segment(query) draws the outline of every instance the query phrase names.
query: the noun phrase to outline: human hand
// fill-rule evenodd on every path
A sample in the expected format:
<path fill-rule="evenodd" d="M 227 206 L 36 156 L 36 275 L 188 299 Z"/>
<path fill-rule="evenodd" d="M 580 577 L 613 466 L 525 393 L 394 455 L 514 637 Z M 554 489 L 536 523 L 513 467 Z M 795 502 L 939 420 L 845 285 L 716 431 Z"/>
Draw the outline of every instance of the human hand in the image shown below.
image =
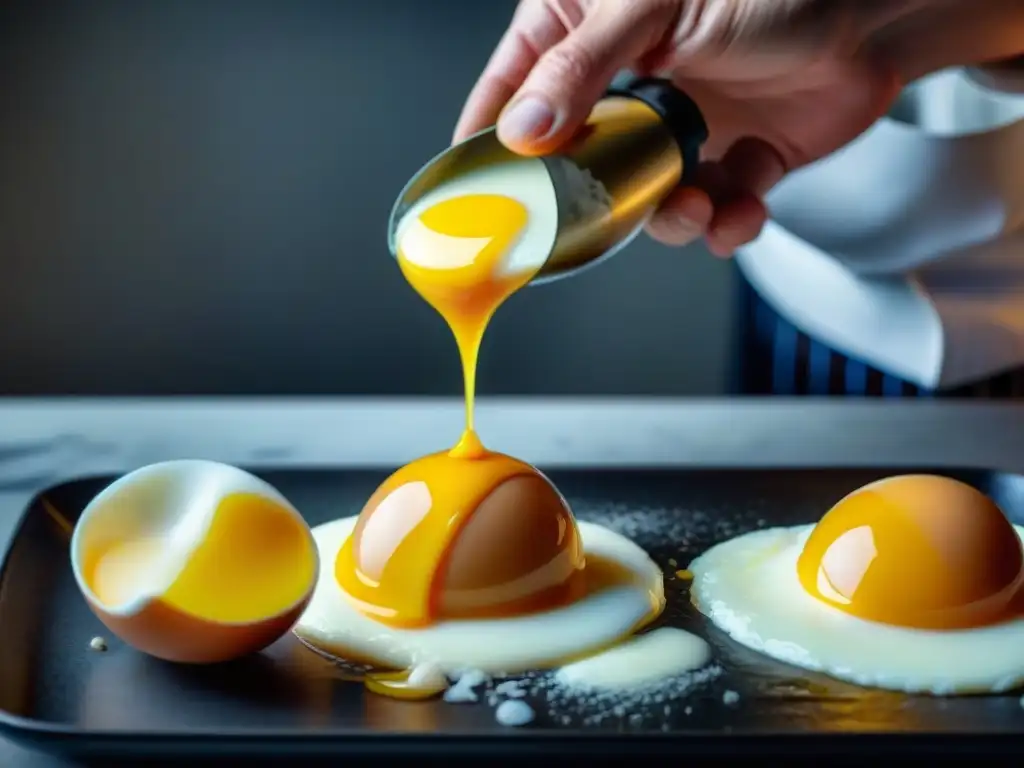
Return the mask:
<path fill-rule="evenodd" d="M 649 222 L 648 233 L 664 243 L 681 245 L 704 235 L 710 251 L 723 257 L 757 237 L 767 217 L 764 196 L 787 172 L 824 156 L 853 140 L 885 113 L 901 87 L 895 73 L 866 53 L 866 7 L 879 8 L 872 0 L 521 0 L 511 23 L 467 101 L 455 133 L 456 141 L 497 122 L 499 139 L 511 149 L 527 156 L 553 151 L 577 131 L 620 69 L 669 78 L 699 104 L 709 127 L 710 137 L 691 185 L 674 190 Z"/>

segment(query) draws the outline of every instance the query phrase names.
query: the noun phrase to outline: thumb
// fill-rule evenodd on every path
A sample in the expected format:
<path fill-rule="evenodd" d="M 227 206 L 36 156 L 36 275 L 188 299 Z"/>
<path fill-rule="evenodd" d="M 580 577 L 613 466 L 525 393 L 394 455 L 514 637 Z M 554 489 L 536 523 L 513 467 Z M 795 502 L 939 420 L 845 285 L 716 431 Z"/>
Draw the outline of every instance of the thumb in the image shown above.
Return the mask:
<path fill-rule="evenodd" d="M 540 58 L 514 97 L 500 115 L 497 126 L 499 139 L 513 151 L 527 155 L 545 154 L 554 150 L 573 136 L 586 120 L 592 108 L 603 95 L 618 71 L 634 64 L 659 44 L 668 32 L 679 6 L 679 1 L 651 0 L 599 0 L 587 14 L 579 25 Z"/>

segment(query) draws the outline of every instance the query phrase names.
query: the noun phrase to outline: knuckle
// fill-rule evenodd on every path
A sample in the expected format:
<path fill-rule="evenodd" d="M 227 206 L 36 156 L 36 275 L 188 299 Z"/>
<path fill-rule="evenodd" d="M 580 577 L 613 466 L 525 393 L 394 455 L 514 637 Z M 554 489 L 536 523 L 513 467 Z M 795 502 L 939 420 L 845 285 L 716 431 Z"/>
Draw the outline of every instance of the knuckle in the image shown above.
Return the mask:
<path fill-rule="evenodd" d="M 545 55 L 543 64 L 547 75 L 568 88 L 577 87 L 585 83 L 595 75 L 595 65 L 592 57 L 588 52 L 578 45 L 572 45 L 568 43 L 554 47 Z"/>

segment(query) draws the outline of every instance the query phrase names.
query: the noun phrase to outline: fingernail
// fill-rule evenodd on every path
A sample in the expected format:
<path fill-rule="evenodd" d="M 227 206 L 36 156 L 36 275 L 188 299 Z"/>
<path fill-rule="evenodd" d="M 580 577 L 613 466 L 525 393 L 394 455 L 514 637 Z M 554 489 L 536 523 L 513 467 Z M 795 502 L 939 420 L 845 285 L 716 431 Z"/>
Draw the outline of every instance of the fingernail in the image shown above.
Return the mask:
<path fill-rule="evenodd" d="M 669 238 L 673 244 L 680 245 L 686 245 L 700 237 L 702 233 L 701 227 L 694 222 L 684 218 L 672 217 L 663 223 L 665 236 Z"/>
<path fill-rule="evenodd" d="M 673 223 L 673 230 L 682 237 L 686 237 L 694 239 L 700 236 L 702 232 L 701 227 L 695 222 L 691 220 L 683 218 L 678 218 Z"/>
<path fill-rule="evenodd" d="M 550 134 L 555 125 L 556 119 L 555 112 L 544 99 L 533 96 L 524 96 L 515 102 L 501 114 L 498 124 L 503 139 L 515 141 L 532 141 L 541 139 Z"/>

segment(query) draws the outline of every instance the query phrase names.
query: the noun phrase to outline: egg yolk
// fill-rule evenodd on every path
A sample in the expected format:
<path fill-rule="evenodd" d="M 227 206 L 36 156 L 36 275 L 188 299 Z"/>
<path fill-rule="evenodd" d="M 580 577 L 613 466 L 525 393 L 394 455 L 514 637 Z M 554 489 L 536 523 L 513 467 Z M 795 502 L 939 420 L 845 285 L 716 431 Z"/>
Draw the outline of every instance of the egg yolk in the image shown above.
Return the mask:
<path fill-rule="evenodd" d="M 294 606 L 308 591 L 316 571 L 316 556 L 303 523 L 271 500 L 249 493 L 232 493 L 221 499 L 202 540 L 169 585 L 153 584 L 162 590 L 158 597 L 165 603 L 193 616 L 219 623 L 247 623 L 272 617 Z M 123 604 L 145 590 L 147 580 L 159 579 L 167 543 L 158 538 L 111 542 L 86 553 L 83 562 L 83 576 L 99 601 L 108 606 Z"/>
<path fill-rule="evenodd" d="M 946 629 L 974 627 L 999 621 L 1009 615 L 1022 581 L 1024 558 L 1020 538 L 999 507 L 985 495 L 965 484 L 945 477 L 908 475 L 874 482 L 846 496 L 825 515 L 809 536 L 796 566 L 800 583 L 809 594 L 850 614 L 866 620 L 911 628 Z"/>
<path fill-rule="evenodd" d="M 425 626 L 439 619 L 516 615 L 550 608 L 574 599 L 585 588 L 582 578 L 584 557 L 578 529 L 565 501 L 549 482 L 528 464 L 495 452 L 470 460 L 441 452 L 414 461 L 389 476 L 367 503 L 354 530 L 340 550 L 335 563 L 336 581 L 361 611 L 386 624 L 403 627 Z"/>
<path fill-rule="evenodd" d="M 511 615 L 549 608 L 572 599 L 580 592 L 584 557 L 577 527 L 564 498 L 531 465 L 486 449 L 474 431 L 474 400 L 477 357 L 486 326 L 502 301 L 530 281 L 537 269 L 512 272 L 503 263 L 529 223 L 526 206 L 504 195 L 475 194 L 453 197 L 427 208 L 400 233 L 398 262 L 409 284 L 447 321 L 458 346 L 464 374 L 466 425 L 458 444 L 449 451 L 421 458 L 402 468 L 385 481 L 363 509 L 355 530 L 335 558 L 335 576 L 339 585 L 360 610 L 381 622 L 404 627 L 423 626 L 441 618 Z"/>
<path fill-rule="evenodd" d="M 474 430 L 474 406 L 477 360 L 481 341 L 491 317 L 508 296 L 529 282 L 537 270 L 510 273 L 502 269 L 502 261 L 522 234 L 528 222 L 528 212 L 523 204 L 504 195 L 475 194 L 450 198 L 428 208 L 403 232 L 399 244 L 399 265 L 408 282 L 445 320 L 455 337 L 463 368 L 466 409 L 466 426 L 464 434 L 453 450 L 453 455 L 470 458 L 483 454 L 485 450 Z"/>

